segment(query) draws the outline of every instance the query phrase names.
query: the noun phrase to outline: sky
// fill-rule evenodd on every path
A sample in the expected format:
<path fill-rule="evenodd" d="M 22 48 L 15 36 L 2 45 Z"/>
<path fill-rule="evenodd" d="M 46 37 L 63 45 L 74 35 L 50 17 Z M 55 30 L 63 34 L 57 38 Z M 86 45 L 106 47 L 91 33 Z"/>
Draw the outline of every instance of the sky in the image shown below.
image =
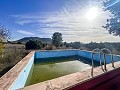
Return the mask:
<path fill-rule="evenodd" d="M 24 37 L 32 37 L 51 38 L 53 33 L 55 32 L 59 32 L 62 33 L 63 37 L 63 41 L 71 42 L 76 41 L 84 42 L 87 43 L 92 41 L 93 42 L 120 42 L 120 37 L 118 36 L 114 36 L 108 33 L 109 32 L 105 29 L 101 27 L 106 24 L 106 20 L 112 16 L 112 14 L 108 11 L 103 11 L 103 7 L 101 4 L 102 0 L 0 0 L 0 23 L 4 25 L 6 28 L 10 28 L 11 30 L 11 35 L 12 39 L 10 40 L 17 40 Z M 92 16 L 94 18 L 91 20 Z M 114 4 L 113 2 L 111 5 Z"/>

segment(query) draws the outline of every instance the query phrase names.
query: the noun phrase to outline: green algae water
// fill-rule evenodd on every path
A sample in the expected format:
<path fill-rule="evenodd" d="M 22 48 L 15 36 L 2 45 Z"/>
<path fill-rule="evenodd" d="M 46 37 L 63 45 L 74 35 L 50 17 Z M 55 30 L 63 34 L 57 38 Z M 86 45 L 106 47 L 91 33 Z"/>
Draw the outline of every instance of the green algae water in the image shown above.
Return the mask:
<path fill-rule="evenodd" d="M 83 59 L 85 60 L 80 60 L 80 58 L 76 56 L 72 56 L 68 57 L 65 57 L 53 58 L 39 59 L 35 60 L 35 62 L 28 77 L 26 84 L 26 86 L 42 82 L 44 81 L 53 79 L 59 77 L 73 73 L 83 71 L 87 69 L 90 69 L 91 67 L 90 62 L 84 62 L 87 60 Z"/>

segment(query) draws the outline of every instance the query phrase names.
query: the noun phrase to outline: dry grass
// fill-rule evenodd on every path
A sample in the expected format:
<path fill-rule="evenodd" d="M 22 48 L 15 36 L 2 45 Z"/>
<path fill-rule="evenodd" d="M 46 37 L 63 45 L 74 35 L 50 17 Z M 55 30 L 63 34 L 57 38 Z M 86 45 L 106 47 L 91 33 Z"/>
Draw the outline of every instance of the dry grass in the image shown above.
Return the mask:
<path fill-rule="evenodd" d="M 5 47 L 4 52 L 0 57 L 0 76 L 1 76 L 5 73 L 11 68 L 18 62 L 26 55 L 29 53 L 29 52 L 25 50 L 25 46 L 21 44 L 6 44 L 4 45 Z"/>

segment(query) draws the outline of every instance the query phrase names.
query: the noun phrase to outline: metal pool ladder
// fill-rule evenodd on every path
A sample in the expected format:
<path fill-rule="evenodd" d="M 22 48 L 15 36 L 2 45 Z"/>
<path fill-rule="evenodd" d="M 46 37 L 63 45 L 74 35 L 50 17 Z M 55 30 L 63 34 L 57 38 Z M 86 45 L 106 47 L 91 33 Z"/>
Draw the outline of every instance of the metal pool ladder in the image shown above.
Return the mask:
<path fill-rule="evenodd" d="M 111 56 L 111 61 L 113 69 L 114 67 L 114 62 L 112 53 L 109 49 L 105 48 L 101 49 L 101 51 L 102 55 L 103 53 L 104 63 L 104 70 L 107 71 L 106 66 L 106 54 L 110 54 Z"/>
<path fill-rule="evenodd" d="M 113 69 L 114 67 L 114 62 L 112 53 L 109 49 L 105 48 L 101 49 L 101 50 L 97 48 L 95 49 L 91 52 L 92 64 L 91 75 L 93 78 L 93 74 L 94 64 L 94 56 L 93 58 L 94 54 L 98 54 L 97 53 L 99 54 L 99 60 L 100 58 L 99 62 L 100 60 L 100 65 L 102 69 L 104 72 L 107 71 L 106 64 L 106 54 L 110 54 L 111 56 L 111 61 Z M 101 56 L 103 55 L 104 62 L 103 65 L 104 63 L 104 68 L 103 68 Z"/>
<path fill-rule="evenodd" d="M 99 53 L 101 52 L 99 51 L 101 50 L 97 48 L 95 49 L 91 52 L 92 62 L 91 76 L 93 77 L 93 73 L 94 65 L 94 59 L 93 58 L 94 54 Z M 100 53 L 99 55 L 100 58 Z"/>

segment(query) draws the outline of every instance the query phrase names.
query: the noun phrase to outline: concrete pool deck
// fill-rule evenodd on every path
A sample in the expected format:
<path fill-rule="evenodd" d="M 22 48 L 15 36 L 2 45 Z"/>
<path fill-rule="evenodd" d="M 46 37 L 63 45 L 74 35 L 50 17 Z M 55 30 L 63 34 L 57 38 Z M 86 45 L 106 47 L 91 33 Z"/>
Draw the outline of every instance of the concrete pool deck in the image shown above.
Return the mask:
<path fill-rule="evenodd" d="M 81 83 L 82 83 L 86 80 L 92 79 L 91 74 L 91 69 L 89 69 L 82 72 L 79 72 L 71 74 L 57 78 L 50 80 L 40 83 L 32 85 L 19 89 L 20 90 L 62 90 L 70 87 L 76 84 Z M 107 64 L 107 72 L 103 72 L 100 66 L 95 68 L 94 69 L 94 76 L 93 78 L 102 74 L 104 74 L 112 70 L 114 70 L 111 64 Z M 114 63 L 116 69 L 119 68 L 120 68 L 120 61 Z"/>
<path fill-rule="evenodd" d="M 33 51 L 31 52 L 19 62 L 11 69 L 5 74 L 0 78 L 0 90 L 9 90 L 11 85 L 14 83 L 20 73 L 27 64 L 29 60 L 33 55 L 35 52 L 36 51 Z"/>

